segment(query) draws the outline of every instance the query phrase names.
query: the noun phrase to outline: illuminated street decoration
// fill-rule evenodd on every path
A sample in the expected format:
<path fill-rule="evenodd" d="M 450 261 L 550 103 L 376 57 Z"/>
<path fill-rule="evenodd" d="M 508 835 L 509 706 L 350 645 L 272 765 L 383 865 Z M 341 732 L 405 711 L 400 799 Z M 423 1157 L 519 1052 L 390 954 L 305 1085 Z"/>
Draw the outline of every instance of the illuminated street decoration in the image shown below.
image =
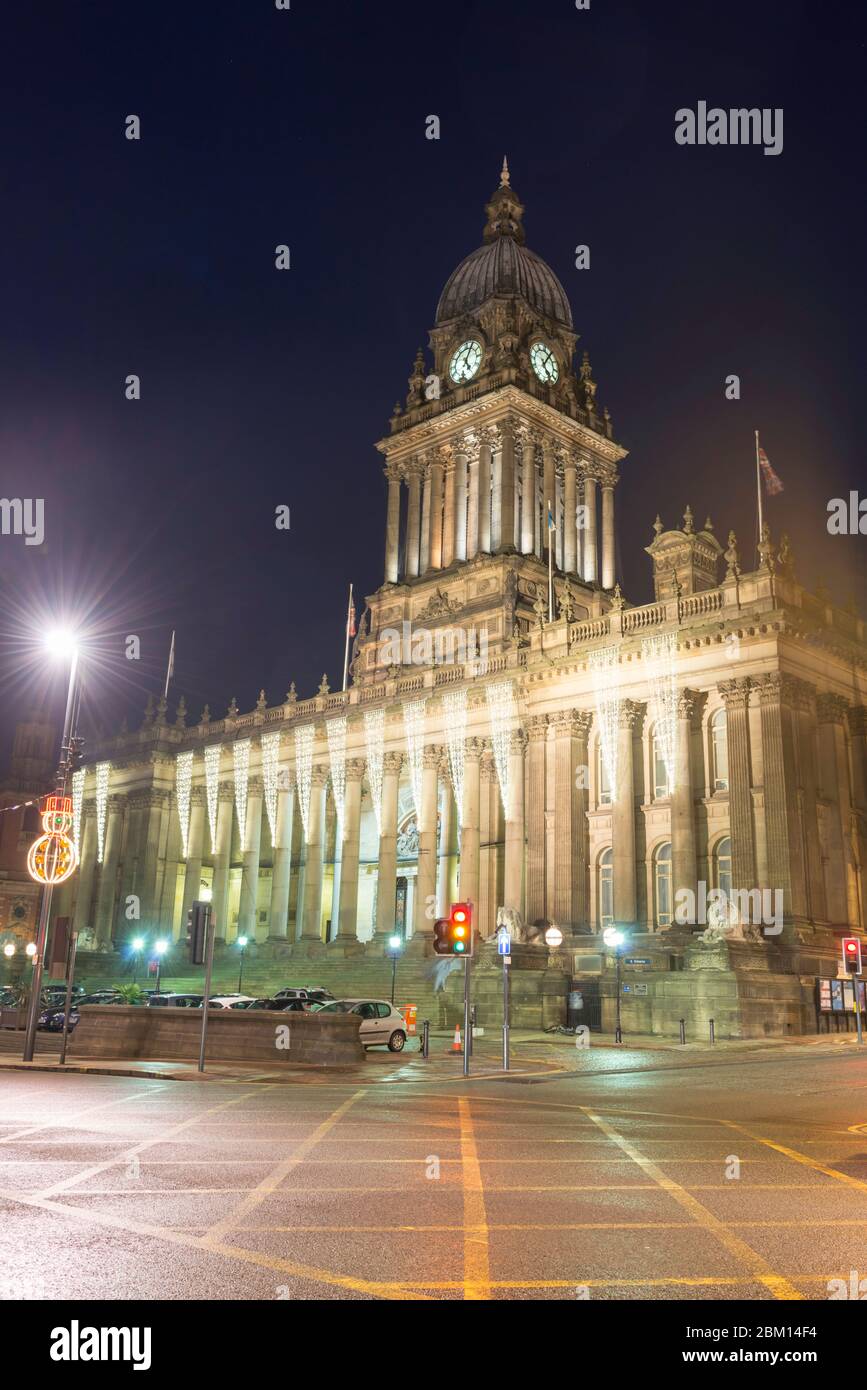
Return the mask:
<path fill-rule="evenodd" d="M 178 755 L 176 759 L 176 798 L 181 835 L 182 857 L 186 860 L 188 854 L 192 776 L 193 752 L 189 751 Z"/>
<path fill-rule="evenodd" d="M 616 799 L 617 789 L 617 769 L 618 731 L 621 703 L 618 649 L 614 647 L 607 647 L 590 653 L 590 667 L 593 677 L 602 759 L 607 775 L 612 801 Z"/>
<path fill-rule="evenodd" d="M 443 698 L 443 707 L 449 769 L 456 805 L 460 811 L 463 805 L 464 767 L 464 749 L 467 720 L 467 689 L 448 692 Z"/>
<path fill-rule="evenodd" d="M 678 695 L 675 674 L 676 636 L 674 632 L 642 640 L 642 658 L 647 663 L 651 690 L 650 706 L 655 729 L 655 735 L 666 770 L 669 793 L 673 792 L 675 785 L 675 749 Z"/>
<path fill-rule="evenodd" d="M 498 779 L 504 812 L 508 813 L 509 797 L 509 737 L 516 724 L 517 714 L 513 684 L 509 681 L 494 683 L 486 687 L 486 692 L 492 736 L 493 757 Z"/>
<path fill-rule="evenodd" d="M 281 738 L 281 731 L 276 731 L 261 735 L 261 762 L 265 808 L 273 845 L 276 835 L 277 811 L 277 803 L 279 783 L 279 758 Z"/>
<path fill-rule="evenodd" d="M 314 729 L 312 724 L 306 724 L 296 729 L 295 734 L 296 760 L 296 779 L 299 804 L 306 839 L 308 831 L 311 797 Z"/>
<path fill-rule="evenodd" d="M 381 834 L 382 828 L 383 763 L 384 757 L 384 711 L 380 709 L 364 712 L 364 722 L 367 757 L 368 776 L 378 833 Z"/>
<path fill-rule="evenodd" d="M 71 796 L 52 795 L 45 798 L 42 805 L 42 823 L 45 833 L 33 842 L 27 856 L 27 867 L 31 877 L 37 882 L 48 885 L 55 885 L 63 882 L 71 876 L 79 862 L 78 849 L 70 833 L 73 819 L 73 805 Z"/>
<path fill-rule="evenodd" d="M 96 765 L 96 818 L 97 840 L 97 862 L 102 865 L 104 853 L 106 816 L 107 809 L 110 766 L 110 762 L 103 762 Z"/>
<path fill-rule="evenodd" d="M 216 852 L 217 818 L 221 745 L 208 745 L 204 751 L 205 769 L 206 797 L 211 848 L 212 854 Z"/>
<path fill-rule="evenodd" d="M 423 754 L 425 730 L 426 698 L 406 703 L 403 708 L 404 723 L 412 794 L 417 818 L 421 813 L 421 795 Z"/>
<path fill-rule="evenodd" d="M 242 848 L 246 845 L 247 798 L 249 775 L 249 763 L 251 743 L 249 739 L 237 740 L 233 745 L 233 764 L 236 814 L 238 822 L 240 842 Z"/>
<path fill-rule="evenodd" d="M 86 769 L 82 768 L 74 773 L 71 780 L 73 814 L 72 827 L 72 835 L 76 845 L 80 847 L 81 843 L 81 826 Z"/>
<path fill-rule="evenodd" d="M 345 715 L 327 721 L 326 726 L 332 786 L 338 822 L 342 826 L 344 818 L 345 798 L 345 785 L 347 725 L 347 719 Z"/>

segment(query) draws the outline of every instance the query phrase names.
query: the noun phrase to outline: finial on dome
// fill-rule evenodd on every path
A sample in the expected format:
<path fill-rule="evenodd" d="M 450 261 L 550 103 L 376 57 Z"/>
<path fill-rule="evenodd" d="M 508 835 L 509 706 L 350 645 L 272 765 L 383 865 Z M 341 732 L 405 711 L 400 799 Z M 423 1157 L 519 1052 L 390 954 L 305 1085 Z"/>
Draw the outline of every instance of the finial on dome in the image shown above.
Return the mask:
<path fill-rule="evenodd" d="M 510 184 L 510 175 L 507 158 L 504 154 L 503 164 L 501 172 L 500 187 L 508 187 Z"/>

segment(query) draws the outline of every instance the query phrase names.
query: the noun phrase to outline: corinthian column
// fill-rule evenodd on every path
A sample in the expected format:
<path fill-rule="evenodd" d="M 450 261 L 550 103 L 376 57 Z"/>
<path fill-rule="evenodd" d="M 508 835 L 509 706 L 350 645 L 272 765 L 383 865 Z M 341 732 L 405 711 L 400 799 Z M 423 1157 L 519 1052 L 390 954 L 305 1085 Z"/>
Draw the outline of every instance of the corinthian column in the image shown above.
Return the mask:
<path fill-rule="evenodd" d="M 565 572 L 572 574 L 577 572 L 577 461 L 568 451 L 563 458 L 564 475 L 563 564 Z"/>
<path fill-rule="evenodd" d="M 548 510 L 550 505 L 552 514 L 556 517 L 556 453 L 554 440 L 549 436 L 543 436 L 542 444 L 543 466 L 543 508 L 543 558 L 547 561 L 549 547 L 555 544 L 555 534 L 548 529 Z M 554 561 L 556 567 L 556 555 Z"/>
<path fill-rule="evenodd" d="M 505 825 L 504 906 L 524 915 L 524 896 L 523 889 L 524 867 L 524 752 L 527 741 L 526 734 L 520 729 L 510 734 L 509 755 L 509 794 Z"/>
<path fill-rule="evenodd" d="M 757 887 L 755 840 L 753 818 L 751 764 L 749 726 L 749 705 L 751 682 L 749 676 L 720 683 L 718 687 L 726 706 L 726 718 L 729 773 L 729 816 L 732 853 L 732 888 L 750 891 Z"/>
<path fill-rule="evenodd" d="M 231 857 L 234 789 L 232 781 L 220 781 L 218 791 L 218 802 L 212 890 L 212 908 L 216 939 L 226 940 L 229 923 L 228 885 Z"/>
<path fill-rule="evenodd" d="M 406 468 L 408 491 L 406 571 L 407 578 L 417 577 L 420 572 L 420 507 L 421 465 L 414 459 Z"/>
<path fill-rule="evenodd" d="M 442 544 L 442 567 L 447 568 L 452 564 L 455 557 L 456 490 L 456 483 L 455 460 L 453 455 L 445 464 L 443 525 Z"/>
<path fill-rule="evenodd" d="M 385 575 L 386 582 L 397 583 L 398 573 L 400 519 L 400 472 L 394 464 L 387 466 L 384 472 L 388 482 L 388 494 L 386 536 Z"/>
<path fill-rule="evenodd" d="M 635 813 L 635 798 L 633 744 L 634 731 L 644 712 L 644 705 L 631 700 L 624 700 L 621 706 L 618 734 L 617 780 L 612 811 L 614 917 L 617 926 L 634 927 L 637 921 Z"/>
<path fill-rule="evenodd" d="M 418 834 L 418 851 L 413 933 L 414 937 L 432 939 L 433 923 L 436 913 L 437 841 L 438 799 L 438 769 L 443 750 L 437 746 L 424 747 L 422 758 L 421 802 L 417 818 Z"/>
<path fill-rule="evenodd" d="M 547 715 L 533 715 L 527 721 L 528 748 L 527 759 L 526 815 L 526 913 L 528 922 L 532 923 L 547 917 L 546 890 L 546 750 L 548 724 Z"/>
<path fill-rule="evenodd" d="M 691 895 L 690 901 L 695 905 L 697 892 L 697 860 L 691 749 L 693 720 L 701 698 L 695 690 L 684 689 L 678 697 L 678 714 L 675 737 L 674 785 L 670 799 L 672 861 L 673 921 L 677 910 L 677 893 L 686 889 Z M 681 924 L 695 923 L 694 910 Z"/>
<path fill-rule="evenodd" d="M 429 459 L 425 458 L 422 465 L 423 471 L 423 495 L 421 519 L 419 574 L 425 574 L 431 567 L 430 549 L 431 507 L 431 493 L 432 485 L 430 465 Z"/>
<path fill-rule="evenodd" d="M 604 484 L 602 491 L 602 577 L 601 581 L 603 589 L 613 589 L 615 582 L 615 542 L 614 519 L 614 487 L 610 484 Z"/>
<path fill-rule="evenodd" d="M 515 469 L 514 426 L 510 420 L 503 420 L 499 426 L 499 447 L 498 462 L 496 467 L 492 507 L 492 550 L 513 549 L 514 543 L 515 508 Z"/>
<path fill-rule="evenodd" d="M 453 454 L 454 466 L 454 533 L 453 558 L 459 562 L 467 559 L 467 537 L 468 479 L 467 474 L 468 452 L 462 440 L 454 446 Z"/>
<path fill-rule="evenodd" d="M 163 823 L 167 808 L 167 793 L 154 787 L 138 794 L 144 812 L 142 820 L 143 841 L 140 847 L 139 868 L 137 872 L 137 889 L 139 897 L 142 923 L 151 929 L 157 928 L 159 919 L 159 904 L 157 890 L 160 848 L 162 841 Z"/>
<path fill-rule="evenodd" d="M 491 430 L 484 430 L 479 447 L 479 534 L 478 549 L 483 553 L 490 553 L 492 549 L 491 500 L 492 458 L 493 434 Z"/>
<path fill-rule="evenodd" d="M 437 571 L 443 567 L 443 490 L 444 458 L 442 452 L 438 451 L 431 456 L 430 468 L 429 567 Z"/>
<path fill-rule="evenodd" d="M 829 843 L 828 914 L 832 924 L 854 926 L 859 922 L 856 879 L 851 840 L 851 810 L 848 761 L 844 726 L 848 705 L 846 700 L 835 694 L 821 694 L 817 701 L 821 763 L 821 783 L 824 796 L 831 802 L 830 813 L 827 818 Z"/>
<path fill-rule="evenodd" d="M 121 846 L 125 797 L 113 793 L 108 799 L 105 849 L 99 884 L 96 915 L 97 949 L 104 950 L 109 949 L 113 935 L 115 902 L 117 889 L 117 871 Z"/>
<path fill-rule="evenodd" d="M 322 766 L 313 766 L 311 776 L 310 804 L 306 840 L 306 858 L 303 888 L 303 900 L 301 941 L 322 941 L 321 922 L 322 916 L 325 798 L 328 775 L 327 769 Z"/>
<path fill-rule="evenodd" d="M 480 761 L 484 746 L 481 739 L 471 738 L 465 741 L 463 802 L 460 824 L 460 898 L 478 906 L 479 892 L 480 816 Z"/>
<path fill-rule="evenodd" d="M 816 690 L 809 682 L 797 681 L 797 706 L 798 754 L 801 808 L 804 844 L 807 903 L 807 912 L 813 922 L 826 919 L 825 887 L 818 819 L 818 778 L 816 756 Z"/>
<path fill-rule="evenodd" d="M 335 941 L 344 942 L 357 939 L 357 927 L 362 784 L 365 768 L 365 760 L 360 758 L 351 758 L 346 760 L 345 773 L 345 803 L 342 829 L 340 886 L 339 907 L 337 916 L 338 928 Z"/>
<path fill-rule="evenodd" d="M 246 842 L 242 847 L 242 875 L 240 891 L 238 927 L 237 935 L 244 935 L 254 941 L 257 924 L 257 906 L 261 840 L 262 798 L 262 783 L 259 777 L 251 777 L 248 782 L 246 824 Z"/>
<path fill-rule="evenodd" d="M 526 555 L 534 554 L 535 538 L 536 457 L 536 437 L 530 429 L 524 429 L 521 435 L 522 443 L 521 492 L 521 552 Z"/>
<path fill-rule="evenodd" d="M 597 533 L 596 506 L 597 484 L 596 479 L 590 476 L 585 476 L 584 483 L 585 528 L 584 535 L 584 561 L 583 578 L 586 583 L 595 583 L 597 579 Z"/>
<path fill-rule="evenodd" d="M 190 793 L 190 815 L 184 887 L 180 925 L 180 935 L 185 937 L 186 931 L 187 915 L 193 901 L 200 897 L 202 866 L 204 847 L 205 790 L 202 786 L 192 786 Z"/>
<path fill-rule="evenodd" d="M 466 446 L 469 460 L 467 515 L 466 558 L 471 559 L 479 552 L 480 501 L 480 450 L 478 442 L 471 438 Z"/>
<path fill-rule="evenodd" d="M 587 740 L 592 717 L 589 713 L 567 710 L 555 714 L 551 717 L 554 733 L 554 837 L 555 849 L 553 919 L 561 928 L 575 930 L 586 925 L 586 894 L 588 849 L 587 806 Z"/>
<path fill-rule="evenodd" d="M 272 881 L 269 914 L 269 937 L 278 940 L 285 940 L 288 935 L 288 923 L 291 871 L 291 850 L 294 814 L 294 787 L 279 787 L 277 795 L 277 805 L 273 851 Z"/>
<path fill-rule="evenodd" d="M 73 917 L 73 929 L 77 934 L 89 928 L 94 875 L 96 865 L 97 847 L 95 800 L 88 799 L 83 802 L 80 859 L 77 874 L 77 887 Z"/>
<path fill-rule="evenodd" d="M 795 749 L 790 700 L 793 693 L 778 671 L 760 677 L 758 681 L 761 723 L 764 805 L 769 886 L 772 891 L 782 890 L 785 910 L 803 919 L 806 915 L 806 898 L 804 880 L 803 849 L 798 821 L 798 797 L 795 768 Z"/>
<path fill-rule="evenodd" d="M 395 905 L 397 869 L 397 820 L 399 777 L 403 760 L 402 753 L 389 752 L 384 755 L 381 824 L 377 888 L 376 923 L 376 937 L 384 938 L 393 933 L 395 924 Z"/>

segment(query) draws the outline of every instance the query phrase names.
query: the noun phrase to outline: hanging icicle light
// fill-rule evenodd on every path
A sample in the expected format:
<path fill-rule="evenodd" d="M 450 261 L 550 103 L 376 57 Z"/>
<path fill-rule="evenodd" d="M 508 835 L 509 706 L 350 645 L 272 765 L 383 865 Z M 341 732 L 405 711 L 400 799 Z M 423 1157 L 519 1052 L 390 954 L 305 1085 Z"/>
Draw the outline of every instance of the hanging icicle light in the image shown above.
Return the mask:
<path fill-rule="evenodd" d="M 246 844 L 246 832 L 247 798 L 249 775 L 249 764 L 251 743 L 249 739 L 235 741 L 233 745 L 233 758 L 235 801 L 236 813 L 238 822 L 240 842 L 242 849 Z"/>
<path fill-rule="evenodd" d="M 96 765 L 96 818 L 97 840 L 97 863 L 102 864 L 103 860 L 105 840 L 105 828 L 107 808 L 110 767 L 110 762 L 103 762 Z"/>
<path fill-rule="evenodd" d="M 672 632 L 642 640 L 642 658 L 647 663 L 651 692 L 650 706 L 654 723 L 654 738 L 658 745 L 666 771 L 669 794 L 675 789 L 675 758 L 678 697 L 675 671 L 676 649 L 676 635 Z"/>
<path fill-rule="evenodd" d="M 327 721 L 326 725 L 332 788 L 339 826 L 343 826 L 345 803 L 347 723 L 346 715 Z"/>
<path fill-rule="evenodd" d="M 417 818 L 421 815 L 421 793 L 426 706 L 427 702 L 426 697 L 403 705 L 403 711 L 412 796 Z"/>
<path fill-rule="evenodd" d="M 296 781 L 305 839 L 308 832 L 311 799 L 314 729 L 312 724 L 307 724 L 295 729 L 296 767 Z"/>
<path fill-rule="evenodd" d="M 82 767 L 74 773 L 71 782 L 73 814 L 73 841 L 80 852 L 81 846 L 80 837 L 84 787 L 86 772 Z"/>
<path fill-rule="evenodd" d="M 443 707 L 449 769 L 456 805 L 460 815 L 463 804 L 465 738 L 467 721 L 467 689 L 448 692 L 443 698 Z"/>
<path fill-rule="evenodd" d="M 593 676 L 602 760 L 607 774 L 612 803 L 616 798 L 617 791 L 618 733 L 621 705 L 618 648 L 607 647 L 590 653 L 590 668 Z"/>
<path fill-rule="evenodd" d="M 368 778 L 370 785 L 374 812 L 378 833 L 381 834 L 382 824 L 383 771 L 384 751 L 384 709 L 364 712 L 364 723 L 367 758 Z"/>
<path fill-rule="evenodd" d="M 209 745 L 204 750 L 206 794 L 211 850 L 212 854 L 216 852 L 217 820 L 221 750 L 221 745 Z"/>
<path fill-rule="evenodd" d="M 264 799 L 268 822 L 270 829 L 272 846 L 275 840 L 277 815 L 277 799 L 279 775 L 279 760 L 281 732 L 277 731 L 261 735 L 261 759 Z"/>
<path fill-rule="evenodd" d="M 512 682 L 505 681 L 492 683 L 486 687 L 486 693 L 492 736 L 493 756 L 499 784 L 504 813 L 508 814 L 509 798 L 509 739 L 517 720 L 517 710 Z"/>
<path fill-rule="evenodd" d="M 189 835 L 193 755 L 192 750 L 178 755 L 176 759 L 176 798 L 181 836 L 182 858 L 186 860 L 189 848 Z"/>

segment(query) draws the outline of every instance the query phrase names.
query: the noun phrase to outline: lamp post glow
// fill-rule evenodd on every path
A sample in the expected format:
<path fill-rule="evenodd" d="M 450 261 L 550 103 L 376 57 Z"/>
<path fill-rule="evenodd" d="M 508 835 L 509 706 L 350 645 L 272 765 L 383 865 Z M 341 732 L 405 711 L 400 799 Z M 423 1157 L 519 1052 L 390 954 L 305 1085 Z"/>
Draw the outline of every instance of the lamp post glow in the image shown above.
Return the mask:
<path fill-rule="evenodd" d="M 12 958 L 15 953 L 15 946 L 11 943 L 7 943 L 3 949 L 4 955 L 8 958 Z"/>
<path fill-rule="evenodd" d="M 240 950 L 239 972 L 238 983 L 238 993 L 242 994 L 242 984 L 244 960 L 248 940 L 247 936 L 242 935 L 237 938 L 237 943 Z"/>
<path fill-rule="evenodd" d="M 145 943 L 143 937 L 136 937 L 132 940 L 131 945 L 133 964 L 133 984 L 137 983 L 137 972 L 140 959 Z"/>
<path fill-rule="evenodd" d="M 616 1018 L 615 1039 L 616 1043 L 622 1043 L 621 1010 L 621 956 L 620 949 L 627 939 L 625 933 L 616 927 L 607 927 L 603 933 L 603 940 L 605 944 L 615 951 L 616 969 Z"/>
<path fill-rule="evenodd" d="M 154 948 L 157 964 L 156 994 L 159 995 L 161 988 L 161 965 L 163 955 L 167 952 L 169 944 L 167 941 L 161 939 L 155 943 Z"/>
<path fill-rule="evenodd" d="M 391 1003 L 394 1005 L 396 976 L 396 968 L 397 962 L 403 943 L 403 939 L 399 934 L 395 934 L 389 937 L 388 945 L 391 956 L 392 962 Z"/>

